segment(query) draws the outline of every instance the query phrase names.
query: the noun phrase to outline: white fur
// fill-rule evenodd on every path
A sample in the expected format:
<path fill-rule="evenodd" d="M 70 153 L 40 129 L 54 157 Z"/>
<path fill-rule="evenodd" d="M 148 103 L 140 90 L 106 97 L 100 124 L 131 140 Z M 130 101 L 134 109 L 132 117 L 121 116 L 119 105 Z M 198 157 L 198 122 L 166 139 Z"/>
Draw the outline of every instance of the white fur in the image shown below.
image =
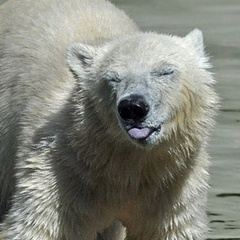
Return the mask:
<path fill-rule="evenodd" d="M 183 38 L 153 33 L 142 33 L 126 15 L 108 2 L 101 0 L 41 0 L 37 1 L 23 0 L 10 0 L 0 7 L 0 117 L 0 154 L 1 234 L 1 240 L 101 240 L 121 240 L 125 238 L 129 240 L 158 240 L 205 239 L 207 231 L 207 223 L 205 211 L 208 183 L 208 156 L 205 150 L 209 131 L 212 126 L 218 99 L 212 87 L 214 80 L 208 71 L 209 63 L 204 51 L 202 32 L 196 29 Z M 117 112 L 117 106 L 122 99 L 132 94 L 143 95 L 150 107 L 149 113 L 141 123 L 143 127 L 157 128 L 144 142 L 131 139 L 126 130 L 126 125 Z"/>

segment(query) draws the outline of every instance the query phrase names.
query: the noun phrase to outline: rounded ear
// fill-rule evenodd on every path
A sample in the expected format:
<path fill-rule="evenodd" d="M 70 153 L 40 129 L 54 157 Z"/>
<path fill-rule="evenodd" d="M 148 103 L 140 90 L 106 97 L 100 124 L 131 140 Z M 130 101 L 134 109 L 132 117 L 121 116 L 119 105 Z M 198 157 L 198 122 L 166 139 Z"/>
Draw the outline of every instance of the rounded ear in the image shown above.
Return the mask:
<path fill-rule="evenodd" d="M 198 29 L 194 29 L 194 30 L 189 33 L 189 34 L 185 36 L 184 41 L 188 48 L 190 52 L 192 52 L 197 56 L 199 57 L 199 61 L 202 67 L 203 68 L 207 69 L 211 68 L 211 64 L 209 62 L 209 58 L 205 52 L 204 48 L 203 37 L 202 31 L 201 31 Z"/>
<path fill-rule="evenodd" d="M 203 57 L 205 56 L 203 40 L 203 36 L 202 31 L 198 29 L 195 29 L 189 33 L 184 39 L 187 44 L 193 49 L 195 50 L 197 54 L 201 57 Z"/>
<path fill-rule="evenodd" d="M 84 44 L 79 43 L 75 43 L 68 47 L 67 52 L 67 62 L 70 69 L 76 76 L 80 76 L 84 75 L 88 71 L 92 64 L 96 53 L 96 49 L 92 46 Z"/>

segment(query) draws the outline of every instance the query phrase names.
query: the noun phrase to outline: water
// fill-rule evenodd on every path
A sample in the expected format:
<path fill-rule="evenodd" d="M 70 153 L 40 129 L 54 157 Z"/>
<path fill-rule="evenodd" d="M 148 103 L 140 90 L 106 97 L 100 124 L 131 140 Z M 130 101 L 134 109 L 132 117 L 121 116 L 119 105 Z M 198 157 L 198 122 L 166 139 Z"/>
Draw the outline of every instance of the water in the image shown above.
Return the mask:
<path fill-rule="evenodd" d="M 209 193 L 209 200 L 208 211 L 211 231 L 208 239 L 240 239 L 240 93 L 240 21 L 240 0 L 184 0 L 180 1 L 176 0 L 163 1 L 159 0 L 112 0 L 119 6 L 127 12 L 137 23 L 143 30 L 182 35 L 183 36 L 193 29 L 197 27 L 203 31 L 207 50 L 212 57 L 213 69 L 217 83 L 216 88 L 222 99 L 221 110 L 217 119 L 218 123 L 215 129 L 214 134 L 209 149 L 212 158 L 211 177 L 211 189 Z M 6 1 L 7 0 L 0 0 L 0 4 Z"/>

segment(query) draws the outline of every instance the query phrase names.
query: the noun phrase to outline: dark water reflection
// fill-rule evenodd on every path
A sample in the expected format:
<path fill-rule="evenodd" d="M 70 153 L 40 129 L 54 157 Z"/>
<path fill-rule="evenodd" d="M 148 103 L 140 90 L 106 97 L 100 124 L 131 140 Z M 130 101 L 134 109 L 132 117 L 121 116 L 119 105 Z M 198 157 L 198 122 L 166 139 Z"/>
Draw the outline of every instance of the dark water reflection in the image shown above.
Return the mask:
<path fill-rule="evenodd" d="M 209 149 L 212 160 L 211 174 L 212 178 L 209 199 L 208 213 L 211 231 L 208 239 L 223 240 L 240 239 L 240 93 L 240 0 L 184 0 L 180 1 L 176 0 L 163 1 L 159 0 L 114 0 L 112 1 L 125 10 L 137 23 L 144 30 L 156 31 L 165 33 L 178 34 L 183 36 L 193 29 L 197 27 L 203 30 L 207 50 L 212 57 L 213 69 L 217 83 L 216 87 L 222 99 L 222 106 L 218 118 L 218 122 Z M 1 5 L 5 0 L 0 0 Z"/>

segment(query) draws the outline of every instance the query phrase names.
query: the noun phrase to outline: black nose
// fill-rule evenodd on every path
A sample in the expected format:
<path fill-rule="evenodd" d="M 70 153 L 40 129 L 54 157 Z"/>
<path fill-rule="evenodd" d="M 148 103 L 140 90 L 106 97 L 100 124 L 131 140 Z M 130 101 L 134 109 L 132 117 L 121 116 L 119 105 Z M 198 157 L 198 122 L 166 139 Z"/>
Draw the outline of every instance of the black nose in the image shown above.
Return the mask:
<path fill-rule="evenodd" d="M 149 106 L 145 100 L 143 96 L 134 94 L 135 95 L 131 95 L 121 100 L 118 105 L 118 112 L 122 119 L 126 121 L 132 122 L 136 122 L 142 120 L 147 114 L 149 110 Z"/>

